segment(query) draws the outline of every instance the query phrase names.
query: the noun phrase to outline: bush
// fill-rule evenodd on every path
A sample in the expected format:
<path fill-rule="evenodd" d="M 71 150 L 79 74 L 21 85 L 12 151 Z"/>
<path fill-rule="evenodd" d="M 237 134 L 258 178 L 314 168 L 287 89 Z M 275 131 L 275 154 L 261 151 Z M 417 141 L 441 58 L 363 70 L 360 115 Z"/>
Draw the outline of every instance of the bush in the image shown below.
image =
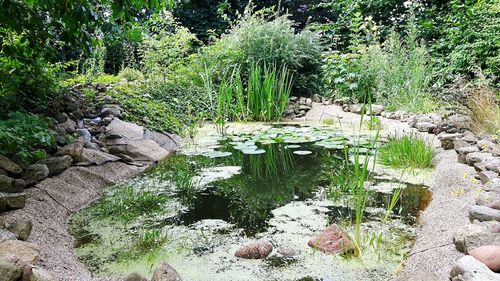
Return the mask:
<path fill-rule="evenodd" d="M 296 33 L 293 22 L 288 19 L 287 15 L 281 16 L 274 14 L 270 16 L 271 20 L 266 20 L 266 16 L 261 13 L 251 15 L 247 12 L 245 16 L 226 34 L 222 36 L 220 40 L 202 50 L 199 57 L 196 61 L 201 67 L 206 66 L 212 77 L 222 77 L 229 68 L 240 66 L 242 75 L 246 81 L 252 64 L 256 62 L 270 64 L 275 63 L 279 66 L 286 66 L 291 72 L 295 78 L 294 93 L 311 95 L 317 93 L 321 90 L 322 73 L 321 68 L 321 55 L 322 47 L 319 41 L 319 35 L 307 30 Z"/>
<path fill-rule="evenodd" d="M 123 71 L 122 69 L 118 75 L 118 77 L 121 79 L 125 79 L 130 82 L 137 81 L 142 81 L 145 79 L 143 74 L 138 70 L 131 68 L 124 68 Z"/>
<path fill-rule="evenodd" d="M 433 46 L 433 52 L 436 56 L 436 64 L 440 67 L 439 71 L 446 79 L 449 74 L 474 74 L 475 69 L 479 68 L 483 69 L 483 74 L 489 78 L 497 79 L 500 72 L 500 31 L 500 3 L 494 0 L 468 1 L 452 0 L 449 5 L 451 11 L 440 16 L 444 18 L 444 23 L 440 26 L 441 36 Z"/>
<path fill-rule="evenodd" d="M 30 47 L 29 42 L 25 33 L 17 33 L 8 29 L 0 28 L 0 113 L 5 113 L 10 110 L 15 110 L 19 108 L 24 108 L 32 110 L 37 107 L 44 106 L 50 97 L 58 89 L 56 76 L 59 72 L 59 67 L 50 63 L 46 60 L 37 52 Z"/>
<path fill-rule="evenodd" d="M 7 119 L 3 120 L 0 120 L 0 154 L 15 159 L 28 163 L 35 160 L 46 158 L 46 153 L 45 149 L 51 149 L 55 147 L 56 143 L 56 139 L 50 130 L 51 123 L 50 119 L 36 116 L 35 115 L 19 112 L 10 112 Z"/>
<path fill-rule="evenodd" d="M 433 159 L 434 153 L 432 147 L 423 140 L 415 136 L 406 136 L 399 138 L 392 138 L 384 145 L 379 150 L 379 160 L 382 164 L 398 168 L 429 168 L 433 166 Z"/>

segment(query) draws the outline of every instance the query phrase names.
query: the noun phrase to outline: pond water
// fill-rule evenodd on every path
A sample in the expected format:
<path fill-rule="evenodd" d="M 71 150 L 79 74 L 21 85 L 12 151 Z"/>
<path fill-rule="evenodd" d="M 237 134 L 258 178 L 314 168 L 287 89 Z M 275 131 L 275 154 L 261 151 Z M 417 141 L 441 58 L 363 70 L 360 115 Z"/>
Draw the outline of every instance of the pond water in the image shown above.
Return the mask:
<path fill-rule="evenodd" d="M 102 198 L 73 216 L 70 221 L 70 230 L 76 239 L 76 252 L 81 261 L 97 276 L 125 276 L 134 271 L 149 276 L 160 261 L 165 260 L 176 269 L 185 280 L 392 280 L 412 245 L 418 213 L 425 207 L 430 195 L 425 186 L 402 183 L 391 177 L 373 173 L 369 175 L 365 187 L 369 192 L 361 229 L 360 257 L 326 255 L 307 246 L 309 239 L 333 223 L 340 225 L 350 233 L 354 232 L 355 212 L 349 182 L 353 180 L 353 164 L 349 161 L 354 145 L 360 153 L 373 154 L 378 144 L 372 145 L 374 137 L 370 132 L 351 132 L 330 126 L 271 126 L 243 128 L 223 137 L 209 130 L 200 133 L 201 137 L 185 145 L 181 151 L 167 158 L 142 176 L 109 189 Z M 236 249 L 247 242 L 265 238 L 276 247 L 269 257 L 263 260 L 245 260 L 234 257 Z M 294 252 L 293 257 L 283 256 L 282 252 Z M 389 210 L 391 199 L 399 199 Z"/>

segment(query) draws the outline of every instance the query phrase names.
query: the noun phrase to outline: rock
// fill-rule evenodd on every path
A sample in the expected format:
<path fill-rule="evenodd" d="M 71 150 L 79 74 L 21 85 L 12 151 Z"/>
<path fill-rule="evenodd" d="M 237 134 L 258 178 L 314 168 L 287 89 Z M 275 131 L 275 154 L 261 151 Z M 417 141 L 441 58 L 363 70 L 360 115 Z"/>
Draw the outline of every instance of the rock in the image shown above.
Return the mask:
<path fill-rule="evenodd" d="M 135 124 L 123 121 L 117 118 L 115 118 L 106 128 L 106 135 L 108 139 L 124 138 L 128 140 L 133 140 L 137 141 L 139 140 L 143 140 L 144 132 L 144 128 Z"/>
<path fill-rule="evenodd" d="M 77 129 L 76 132 L 76 134 L 80 137 L 85 141 L 91 142 L 92 136 L 89 130 L 87 129 Z"/>
<path fill-rule="evenodd" d="M 495 201 L 491 203 L 486 205 L 486 206 L 491 208 L 493 209 L 500 210 L 500 200 L 498 199 L 495 200 Z"/>
<path fill-rule="evenodd" d="M 5 229 L 0 229 L 0 243 L 4 242 L 8 240 L 16 240 L 16 236 L 12 233 L 9 231 Z"/>
<path fill-rule="evenodd" d="M 22 171 L 22 169 L 19 165 L 12 161 L 8 158 L 2 155 L 0 155 L 0 168 L 6 171 L 10 174 L 17 175 L 21 175 Z"/>
<path fill-rule="evenodd" d="M 497 272 L 500 271 L 500 246 L 496 245 L 485 245 L 487 246 L 482 246 L 475 249 L 470 252 L 470 255 L 486 265 L 487 266 L 493 271 Z"/>
<path fill-rule="evenodd" d="M 33 225 L 31 220 L 29 219 L 18 219 L 16 220 L 5 224 L 5 228 L 15 235 L 16 238 L 25 242 L 31 233 Z"/>
<path fill-rule="evenodd" d="M 0 176 L 0 192 L 11 193 L 23 192 L 25 185 L 26 185 L 24 181 L 18 179 L 16 180 L 7 176 L 1 175 Z"/>
<path fill-rule="evenodd" d="M 61 148 L 58 152 L 53 155 L 58 156 L 62 156 L 67 155 L 71 156 L 71 157 L 75 163 L 81 160 L 83 148 L 84 146 L 84 139 L 80 139 L 74 143 L 65 145 L 65 146 Z"/>
<path fill-rule="evenodd" d="M 483 190 L 486 191 L 499 192 L 500 190 L 500 178 L 496 178 L 487 183 L 483 186 Z"/>
<path fill-rule="evenodd" d="M 17 240 L 10 240 L 0 243 L 0 257 L 16 263 L 16 264 L 24 266 L 27 265 L 33 265 L 37 263 L 39 259 L 40 253 L 38 248 L 35 244 Z"/>
<path fill-rule="evenodd" d="M 471 132 L 469 131 L 465 131 L 463 135 L 462 140 L 466 141 L 467 142 L 472 144 L 476 144 L 478 142 L 478 138 Z"/>
<path fill-rule="evenodd" d="M 314 94 L 312 98 L 312 101 L 316 103 L 320 103 L 322 101 L 321 97 L 317 94 Z"/>
<path fill-rule="evenodd" d="M 471 224 L 467 225 L 453 236 L 453 241 L 457 249 L 458 250 L 465 254 L 468 254 L 474 249 L 482 246 L 494 244 L 496 245 L 500 245 L 500 236 L 492 231 L 491 230 L 492 226 L 496 223 L 488 223 L 490 224 L 483 225 Z"/>
<path fill-rule="evenodd" d="M 443 130 L 449 133 L 452 133 L 463 132 L 470 129 L 470 127 L 471 121 L 469 116 L 457 114 L 456 115 L 452 115 L 447 117 L 444 121 L 442 127 Z"/>
<path fill-rule="evenodd" d="M 348 112 L 359 114 L 364 110 L 364 106 L 360 104 L 351 104 L 347 106 L 348 110 Z"/>
<path fill-rule="evenodd" d="M 60 124 L 56 125 L 55 130 L 57 134 L 61 136 L 74 133 L 77 126 L 76 121 L 75 123 L 72 119 L 68 118 L 65 122 Z"/>
<path fill-rule="evenodd" d="M 442 133 L 438 135 L 438 138 L 441 142 L 442 147 L 446 150 L 455 148 L 454 147 L 454 143 L 456 139 L 462 137 L 462 134 L 458 133 Z"/>
<path fill-rule="evenodd" d="M 105 117 L 102 120 L 102 124 L 104 125 L 108 125 L 113 121 L 114 117 L 113 115 L 109 115 Z"/>
<path fill-rule="evenodd" d="M 24 179 L 26 180 L 28 185 L 30 185 L 34 183 L 39 182 L 45 179 L 49 176 L 49 168 L 44 164 L 33 164 L 28 166 L 26 170 L 24 175 Z"/>
<path fill-rule="evenodd" d="M 414 127 L 421 132 L 425 132 L 432 133 L 436 132 L 438 127 L 437 125 L 429 122 L 419 122 L 415 124 Z"/>
<path fill-rule="evenodd" d="M 59 124 L 66 122 L 68 119 L 69 118 L 67 114 L 65 113 L 58 112 L 54 117 Z"/>
<path fill-rule="evenodd" d="M 148 279 L 139 274 L 134 272 L 134 273 L 129 274 L 128 276 L 124 278 L 124 281 L 148 281 Z"/>
<path fill-rule="evenodd" d="M 19 209 L 24 207 L 26 203 L 26 194 L 24 193 L 0 193 L 0 211 L 4 211 L 8 210 Z"/>
<path fill-rule="evenodd" d="M 235 251 L 235 256 L 239 258 L 250 259 L 261 259 L 265 258 L 272 252 L 273 248 L 273 246 L 269 241 L 265 240 L 262 240 L 254 242 L 242 246 Z"/>
<path fill-rule="evenodd" d="M 119 105 L 113 104 L 107 104 L 105 105 L 104 105 L 101 111 L 101 116 L 104 117 L 111 115 L 119 117 L 121 114 L 123 110 Z"/>
<path fill-rule="evenodd" d="M 288 247 L 280 247 L 277 251 L 278 253 L 284 257 L 290 258 L 296 256 L 298 254 L 296 250 L 292 248 Z"/>
<path fill-rule="evenodd" d="M 38 161 L 37 164 L 44 164 L 48 167 L 49 171 L 49 176 L 52 176 L 60 173 L 70 167 L 73 162 L 73 158 L 72 157 L 68 155 L 63 156 L 49 157 L 45 159 Z"/>
<path fill-rule="evenodd" d="M 473 152 L 468 154 L 467 154 L 465 158 L 467 164 L 471 166 L 475 165 L 473 164 L 479 162 L 480 162 L 484 160 L 489 157 L 492 157 L 492 154 L 490 153 L 477 152 Z"/>
<path fill-rule="evenodd" d="M 23 277 L 22 281 L 55 281 L 57 280 L 55 276 L 51 273 L 40 267 L 36 266 L 26 266 L 24 269 L 23 273 Z"/>
<path fill-rule="evenodd" d="M 464 256 L 458 260 L 451 270 L 450 275 L 451 281 L 500 281 L 500 274 L 496 274 L 492 271 L 484 264 L 475 258 L 471 256 Z"/>
<path fill-rule="evenodd" d="M 474 220 L 483 221 L 500 221 L 500 210 L 498 210 L 484 206 L 473 206 L 469 211 L 469 218 L 472 223 Z"/>
<path fill-rule="evenodd" d="M 373 115 L 377 116 L 381 115 L 381 114 L 384 110 L 384 106 L 382 105 L 378 105 L 374 104 L 372 105 L 371 106 L 371 110 Z M 367 112 L 368 114 L 370 113 L 368 112 Z"/>
<path fill-rule="evenodd" d="M 134 141 L 128 140 L 123 138 L 123 139 L 110 140 L 106 144 L 108 147 L 110 153 L 119 157 L 125 155 L 129 158 L 134 161 L 155 161 L 163 158 L 169 154 L 169 152 L 158 145 L 155 141 L 151 140 L 146 140 Z"/>
<path fill-rule="evenodd" d="M 181 141 L 180 137 L 174 134 L 162 133 L 157 132 L 149 130 L 145 130 L 143 138 L 147 140 L 152 140 L 156 142 L 159 146 L 168 151 L 173 151 L 178 149 L 180 145 Z"/>
<path fill-rule="evenodd" d="M 487 152 L 491 152 L 495 146 L 496 145 L 492 142 L 488 140 L 480 140 L 478 141 L 477 142 L 477 146 L 482 150 L 480 151 Z"/>
<path fill-rule="evenodd" d="M 498 178 L 498 173 L 497 173 L 493 171 L 482 171 L 478 174 L 479 176 L 479 178 L 483 184 L 487 183 L 496 178 Z"/>
<path fill-rule="evenodd" d="M 0 281 L 13 281 L 20 280 L 23 272 L 22 267 L 18 265 L 11 261 L 3 259 L 0 259 Z"/>
<path fill-rule="evenodd" d="M 484 160 L 483 159 L 484 168 L 489 171 L 493 171 L 497 173 L 500 173 L 500 158 L 496 157 L 494 158 L 488 158 Z"/>
<path fill-rule="evenodd" d="M 165 262 L 161 262 L 157 267 L 154 272 L 151 281 L 180 281 L 182 280 L 178 272 L 167 263 Z"/>
<path fill-rule="evenodd" d="M 318 235 L 309 240 L 308 245 L 313 248 L 315 248 L 327 254 L 334 254 L 346 251 L 352 248 L 351 242 L 346 232 L 337 225 L 335 223 Z"/>
<path fill-rule="evenodd" d="M 120 158 L 114 155 L 110 154 L 97 150 L 90 149 L 84 148 L 82 153 L 82 157 L 80 163 L 79 161 L 78 165 L 95 165 L 100 166 L 106 164 L 104 163 L 120 161 Z"/>
<path fill-rule="evenodd" d="M 0 168 L 0 175 L 8 176 L 7 170 L 6 172 L 5 170 Z"/>

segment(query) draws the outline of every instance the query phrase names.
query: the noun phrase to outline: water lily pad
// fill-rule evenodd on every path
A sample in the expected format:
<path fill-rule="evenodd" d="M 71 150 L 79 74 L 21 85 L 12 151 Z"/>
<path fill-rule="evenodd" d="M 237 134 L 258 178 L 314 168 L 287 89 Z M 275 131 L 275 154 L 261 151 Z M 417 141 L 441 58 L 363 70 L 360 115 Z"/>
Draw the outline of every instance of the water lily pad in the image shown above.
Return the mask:
<path fill-rule="evenodd" d="M 296 150 L 298 151 L 293 151 L 294 154 L 301 155 L 308 155 L 313 153 L 310 151 L 304 150 L 300 151 L 302 150 Z"/>
<path fill-rule="evenodd" d="M 212 151 L 205 153 L 205 157 L 206 156 L 210 158 L 218 158 L 231 156 L 232 154 L 231 152 L 217 151 Z"/>
<path fill-rule="evenodd" d="M 262 154 L 266 152 L 264 149 L 244 149 L 246 150 L 242 150 L 243 155 L 244 154 L 253 155 Z"/>
<path fill-rule="evenodd" d="M 302 146 L 298 145 L 288 145 L 284 147 L 287 149 L 294 149 L 299 148 Z"/>

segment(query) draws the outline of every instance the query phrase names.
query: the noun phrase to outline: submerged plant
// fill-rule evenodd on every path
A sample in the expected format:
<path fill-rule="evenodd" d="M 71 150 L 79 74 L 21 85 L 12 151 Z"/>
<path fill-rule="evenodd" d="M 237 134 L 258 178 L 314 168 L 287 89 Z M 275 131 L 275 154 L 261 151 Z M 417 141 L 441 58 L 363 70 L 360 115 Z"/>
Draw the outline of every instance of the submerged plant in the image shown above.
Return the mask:
<path fill-rule="evenodd" d="M 391 138 L 388 143 L 382 146 L 379 150 L 380 155 L 379 160 L 382 164 L 398 168 L 429 168 L 433 166 L 433 160 L 434 152 L 431 146 L 422 139 L 413 135 Z"/>

